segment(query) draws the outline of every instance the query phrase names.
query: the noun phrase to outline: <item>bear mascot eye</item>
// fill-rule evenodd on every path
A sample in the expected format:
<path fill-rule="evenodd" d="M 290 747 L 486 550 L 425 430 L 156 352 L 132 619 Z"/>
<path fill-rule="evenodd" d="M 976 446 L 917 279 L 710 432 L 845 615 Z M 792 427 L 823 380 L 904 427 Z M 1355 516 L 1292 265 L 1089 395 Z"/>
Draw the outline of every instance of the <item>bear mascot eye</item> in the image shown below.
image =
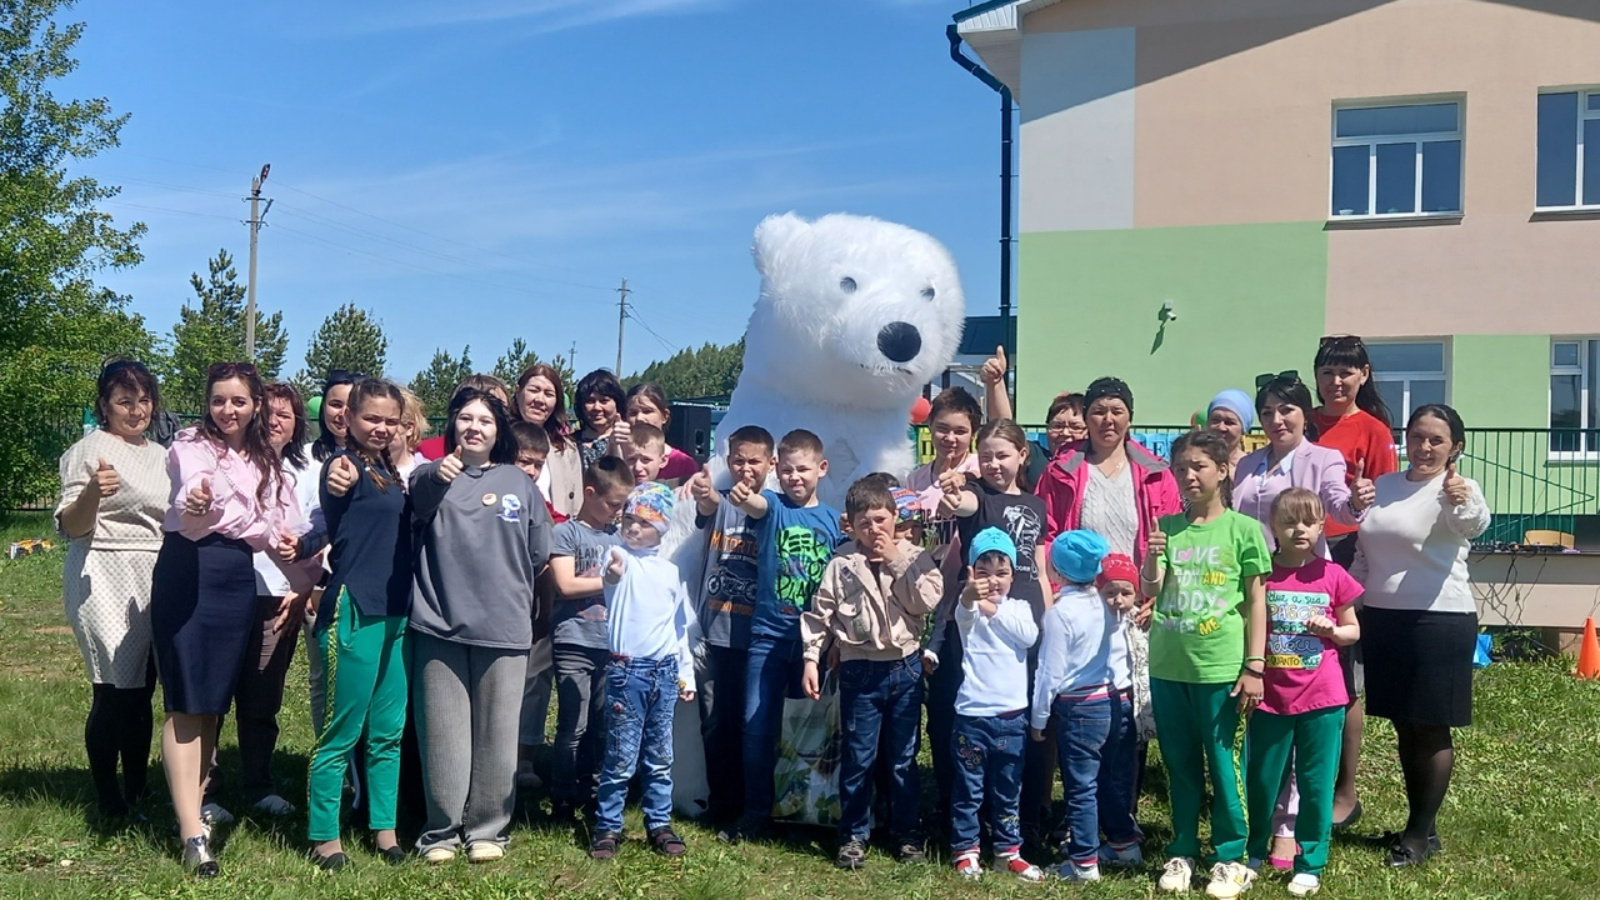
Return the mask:
<path fill-rule="evenodd" d="M 934 288 L 930 286 L 925 288 L 921 291 L 921 296 L 926 300 L 931 301 L 936 297 L 936 292 Z"/>
<path fill-rule="evenodd" d="M 839 285 L 841 290 L 845 293 L 854 293 L 857 288 L 857 283 L 852 277 L 846 276 L 841 279 Z"/>

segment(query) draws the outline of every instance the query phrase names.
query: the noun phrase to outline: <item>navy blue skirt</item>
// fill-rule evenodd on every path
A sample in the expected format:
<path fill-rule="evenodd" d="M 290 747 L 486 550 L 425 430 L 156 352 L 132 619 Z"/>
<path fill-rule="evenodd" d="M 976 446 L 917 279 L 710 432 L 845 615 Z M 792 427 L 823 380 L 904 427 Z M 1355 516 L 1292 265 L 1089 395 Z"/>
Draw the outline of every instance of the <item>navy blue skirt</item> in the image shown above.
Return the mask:
<path fill-rule="evenodd" d="M 156 662 L 167 713 L 223 716 L 231 704 L 252 627 L 257 627 L 256 590 L 251 548 L 243 541 L 210 535 L 196 542 L 170 531 L 165 538 L 154 568 L 150 613 Z"/>

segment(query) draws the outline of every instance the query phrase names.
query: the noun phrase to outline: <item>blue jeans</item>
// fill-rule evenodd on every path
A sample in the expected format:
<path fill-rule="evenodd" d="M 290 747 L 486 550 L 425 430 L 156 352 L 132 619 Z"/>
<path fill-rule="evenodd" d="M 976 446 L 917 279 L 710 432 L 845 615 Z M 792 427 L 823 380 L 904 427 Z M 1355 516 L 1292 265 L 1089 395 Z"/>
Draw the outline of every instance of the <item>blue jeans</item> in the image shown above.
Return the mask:
<path fill-rule="evenodd" d="M 629 782 L 642 763 L 642 809 L 647 830 L 670 824 L 672 805 L 673 720 L 679 693 L 677 660 L 613 659 L 605 671 L 607 714 L 604 762 L 600 781 L 596 819 L 596 831 L 621 832 Z"/>
<path fill-rule="evenodd" d="M 977 851 L 980 844 L 980 807 L 987 800 L 991 824 L 993 847 L 996 854 L 1019 852 L 1022 841 L 1019 814 L 1022 770 L 1025 748 L 1028 741 L 1026 711 L 1006 716 L 981 717 L 955 716 L 951 747 L 954 775 L 951 791 L 951 829 L 950 846 L 952 854 Z"/>
<path fill-rule="evenodd" d="M 1108 842 L 1120 845 L 1140 842 L 1143 838 L 1135 817 L 1139 768 L 1137 727 L 1134 717 L 1131 690 L 1113 694 L 1109 700 L 1111 716 L 1107 737 L 1102 749 L 1097 792 L 1098 813 L 1100 828 Z"/>
<path fill-rule="evenodd" d="M 1065 822 L 1070 830 L 1068 857 L 1074 864 L 1084 865 L 1098 860 L 1099 841 L 1099 779 L 1102 769 L 1103 754 L 1113 723 L 1113 704 L 1109 698 L 1089 700 L 1070 700 L 1058 697 L 1052 706 L 1058 723 L 1058 748 L 1064 790 Z"/>
<path fill-rule="evenodd" d="M 785 699 L 799 696 L 800 648 L 798 640 L 783 640 L 753 635 L 749 649 L 745 677 L 743 732 L 744 809 L 746 815 L 764 819 L 771 817 L 775 791 L 774 780 L 778 741 Z"/>
<path fill-rule="evenodd" d="M 914 841 L 919 826 L 920 782 L 917 762 L 924 686 L 919 652 L 897 661 L 850 660 L 840 665 L 840 723 L 842 735 L 840 778 L 841 817 L 838 828 L 841 842 L 850 839 L 867 840 L 870 835 L 873 771 L 881 751 L 888 768 L 890 826 L 896 841 Z"/>

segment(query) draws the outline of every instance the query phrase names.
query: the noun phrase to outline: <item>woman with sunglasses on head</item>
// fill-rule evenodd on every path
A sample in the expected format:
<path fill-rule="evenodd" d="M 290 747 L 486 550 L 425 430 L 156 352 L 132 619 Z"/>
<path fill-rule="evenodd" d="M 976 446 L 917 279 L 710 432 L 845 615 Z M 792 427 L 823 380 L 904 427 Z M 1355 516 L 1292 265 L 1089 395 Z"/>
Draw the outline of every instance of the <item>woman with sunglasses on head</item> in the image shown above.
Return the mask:
<path fill-rule="evenodd" d="M 1317 444 L 1337 450 L 1345 457 L 1347 481 L 1353 485 L 1358 476 L 1372 482 L 1399 469 L 1391 414 L 1378 391 L 1365 344 L 1358 336 L 1323 336 L 1314 360 L 1317 398 L 1322 405 L 1312 411 Z M 1349 697 L 1333 813 L 1335 830 L 1348 829 L 1361 815 L 1356 779 L 1364 730 L 1364 712 L 1357 698 L 1364 686 L 1361 642 L 1340 649 L 1339 656 Z M 1349 569 L 1356 555 L 1358 532 L 1350 526 L 1331 519 L 1325 524 L 1324 537 L 1332 560 Z"/>
<path fill-rule="evenodd" d="M 218 723 L 233 697 L 257 613 L 253 552 L 278 548 L 282 538 L 304 528 L 300 505 L 267 435 L 265 390 L 253 364 L 220 362 L 207 370 L 207 414 L 200 425 L 180 432 L 167 455 L 171 492 L 163 527 L 166 534 L 154 568 L 151 613 L 154 648 L 167 711 L 163 732 L 163 764 L 177 817 L 185 867 L 201 877 L 214 877 L 221 872 L 209 845 L 210 828 L 200 814 L 205 777 L 216 747 Z M 315 562 L 287 563 L 275 556 L 292 589 L 284 608 L 305 603 L 321 569 Z"/>
<path fill-rule="evenodd" d="M 1393 721 L 1409 807 L 1408 822 L 1390 850 L 1390 866 L 1417 866 L 1441 849 L 1435 822 L 1453 772 L 1452 728 L 1471 725 L 1473 662 L 1478 630 L 1477 607 L 1467 571 L 1470 542 L 1488 530 L 1491 514 L 1478 483 L 1459 474 L 1456 467 L 1464 451 L 1465 432 L 1461 417 L 1449 406 L 1431 403 L 1412 412 L 1405 434 L 1409 469 L 1377 479 L 1375 502 L 1360 526 L 1361 539 L 1351 572 L 1366 590 L 1359 616 L 1367 666 L 1372 676 L 1367 687 L 1367 713 Z"/>
<path fill-rule="evenodd" d="M 129 818 L 146 793 L 148 761 L 152 729 L 151 699 L 155 688 L 150 618 L 151 576 L 162 541 L 161 523 L 170 491 L 166 450 L 144 436 L 161 404 L 156 380 L 140 362 L 116 358 L 105 365 L 98 378 L 95 416 L 99 427 L 70 447 L 60 461 L 61 496 L 55 514 L 58 529 L 70 542 L 63 573 L 64 606 L 92 682 L 92 701 L 85 727 L 85 744 L 100 817 L 109 822 Z M 120 759 L 123 781 L 119 787 L 117 773 Z"/>

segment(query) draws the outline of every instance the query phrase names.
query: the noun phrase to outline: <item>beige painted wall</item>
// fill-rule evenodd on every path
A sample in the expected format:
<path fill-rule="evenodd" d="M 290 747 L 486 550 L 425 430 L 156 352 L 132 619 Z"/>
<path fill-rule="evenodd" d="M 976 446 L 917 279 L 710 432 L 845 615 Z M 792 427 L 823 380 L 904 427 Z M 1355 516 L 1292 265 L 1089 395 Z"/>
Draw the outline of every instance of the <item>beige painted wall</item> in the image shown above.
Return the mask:
<path fill-rule="evenodd" d="M 1548 86 L 1600 85 L 1600 0 L 1205 0 L 1069 0 L 1027 16 L 1026 32 L 1137 26 L 1135 227 L 1159 227 L 1327 220 L 1331 113 L 1334 100 L 1451 95 L 1465 96 L 1465 214 L 1460 224 L 1335 230 L 1330 235 L 1327 315 L 1331 327 L 1363 334 L 1512 333 L 1600 333 L 1600 221 L 1530 221 L 1534 203 L 1537 91 Z"/>

